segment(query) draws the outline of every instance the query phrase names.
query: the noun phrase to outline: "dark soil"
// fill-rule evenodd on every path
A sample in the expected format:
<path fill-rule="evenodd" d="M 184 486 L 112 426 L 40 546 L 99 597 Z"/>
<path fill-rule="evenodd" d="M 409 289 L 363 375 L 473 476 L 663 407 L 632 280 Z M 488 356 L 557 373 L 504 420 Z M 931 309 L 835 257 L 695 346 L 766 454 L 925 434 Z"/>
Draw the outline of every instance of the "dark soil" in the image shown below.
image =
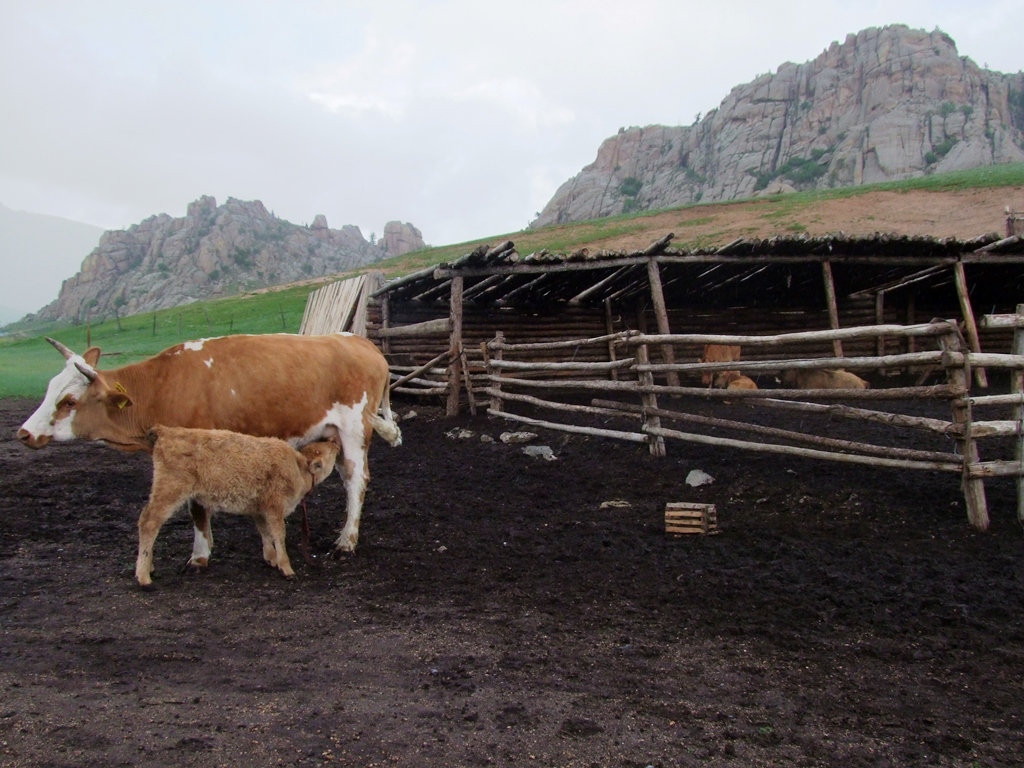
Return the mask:
<path fill-rule="evenodd" d="M 157 591 L 141 592 L 133 581 L 137 515 L 149 493 L 149 457 L 81 443 L 31 452 L 12 437 L 36 403 L 7 400 L 0 403 L 0 759 L 4 766 L 521 765 L 569 766 L 1022 765 L 1024 758 L 1024 537 L 1016 519 L 1013 481 L 988 483 L 992 530 L 980 534 L 968 528 L 957 476 L 884 470 L 673 444 L 666 459 L 652 459 L 642 445 L 542 432 L 558 461 L 530 459 L 515 446 L 479 441 L 510 427 L 483 417 L 444 420 L 434 408 L 403 424 L 405 445 L 393 450 L 375 437 L 361 543 L 356 556 L 308 567 L 299 555 L 299 514 L 289 519 L 289 543 L 297 578 L 287 582 L 263 563 L 256 528 L 242 517 L 215 517 L 215 556 L 205 574 L 181 568 L 191 550 L 192 528 L 184 511 L 165 527 L 156 545 Z M 673 539 L 663 533 L 667 501 L 709 501 L 717 505 L 721 534 Z M 309 504 L 313 543 L 321 553 L 329 547 L 343 516 L 344 492 L 336 475 L 315 491 Z M 684 477 L 698 467 L 717 478 L 711 486 L 689 488 Z M 471 439 L 445 436 L 455 426 L 475 431 Z"/>

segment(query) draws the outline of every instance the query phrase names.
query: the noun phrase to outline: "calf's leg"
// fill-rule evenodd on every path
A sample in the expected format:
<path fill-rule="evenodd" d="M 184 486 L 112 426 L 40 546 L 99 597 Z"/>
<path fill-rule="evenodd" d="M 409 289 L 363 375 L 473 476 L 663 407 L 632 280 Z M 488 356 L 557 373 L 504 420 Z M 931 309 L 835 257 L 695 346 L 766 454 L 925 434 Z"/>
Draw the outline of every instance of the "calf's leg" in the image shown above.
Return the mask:
<path fill-rule="evenodd" d="M 172 516 L 174 512 L 186 500 L 181 495 L 172 491 L 163 492 L 155 484 L 149 501 L 142 511 L 138 522 L 139 534 L 139 546 L 135 573 L 138 583 L 144 588 L 152 588 L 153 558 L 153 550 L 156 538 L 162 525 Z"/>
<path fill-rule="evenodd" d="M 262 539 L 263 551 L 263 556 L 266 562 L 271 566 L 276 568 L 279 564 L 279 560 L 272 535 L 265 516 L 259 514 L 254 517 L 254 521 Z"/>
<path fill-rule="evenodd" d="M 270 534 L 276 554 L 276 565 L 283 575 L 288 578 L 294 577 L 295 573 L 292 569 L 285 545 L 285 539 L 286 533 L 284 517 L 285 511 L 282 506 L 265 514 L 265 522 Z"/>

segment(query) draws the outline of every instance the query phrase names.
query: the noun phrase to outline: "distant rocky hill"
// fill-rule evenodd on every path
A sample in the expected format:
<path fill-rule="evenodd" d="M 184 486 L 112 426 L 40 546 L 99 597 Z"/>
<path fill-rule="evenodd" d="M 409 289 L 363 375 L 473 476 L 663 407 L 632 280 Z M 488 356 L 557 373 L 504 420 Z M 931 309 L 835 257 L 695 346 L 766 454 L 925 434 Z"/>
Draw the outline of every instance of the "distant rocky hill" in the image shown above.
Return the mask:
<path fill-rule="evenodd" d="M 585 220 L 624 212 L 671 207 L 701 201 L 724 201 L 772 192 L 857 185 L 1000 163 L 1024 161 L 1024 74 L 1007 75 L 981 68 L 967 57 L 959 57 L 954 40 L 939 30 L 930 33 L 901 26 L 868 29 L 832 45 L 813 61 L 799 65 L 787 63 L 747 84 L 734 88 L 720 106 L 690 126 L 629 128 L 604 141 L 594 162 L 561 186 L 531 226 Z"/>
<path fill-rule="evenodd" d="M 368 243 L 356 226 L 346 225 L 339 230 L 329 229 L 325 216 L 317 215 L 310 226 L 296 225 L 273 216 L 260 201 L 243 201 L 232 198 L 219 207 L 213 197 L 205 196 L 189 205 L 185 218 L 173 218 L 161 213 L 125 230 L 104 232 L 97 247 L 85 259 L 78 274 L 64 281 L 58 298 L 31 318 L 43 320 L 75 319 L 81 321 L 115 313 L 124 315 L 167 308 L 265 286 L 282 284 L 341 272 L 424 247 L 420 231 L 409 223 L 388 222 L 380 240 Z"/>

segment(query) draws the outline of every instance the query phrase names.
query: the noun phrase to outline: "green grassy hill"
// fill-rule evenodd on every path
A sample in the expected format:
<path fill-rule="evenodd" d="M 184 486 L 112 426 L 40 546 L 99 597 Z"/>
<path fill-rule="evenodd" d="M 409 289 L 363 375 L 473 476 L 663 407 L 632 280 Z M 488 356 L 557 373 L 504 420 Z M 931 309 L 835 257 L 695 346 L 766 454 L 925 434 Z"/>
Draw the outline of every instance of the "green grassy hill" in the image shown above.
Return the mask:
<path fill-rule="evenodd" d="M 105 351 L 100 367 L 111 368 L 144 359 L 179 341 L 238 333 L 297 332 L 309 293 L 323 283 L 291 286 L 106 321 L 88 326 L 61 324 L 12 324 L 0 341 L 0 397 L 41 397 L 49 380 L 62 366 L 61 356 L 43 339 L 48 334 L 80 353 L 91 343 Z M 758 209 L 757 217 L 772 222 L 788 235 L 795 231 L 792 221 L 814 221 L 816 207 L 825 202 L 880 192 L 905 192 L 920 191 L 955 194 L 992 188 L 1006 188 L 1006 200 L 1016 197 L 1023 204 L 1024 163 L 981 168 L 905 181 L 688 207 L 667 212 L 648 211 L 590 221 L 503 234 L 476 241 L 426 249 L 374 264 L 392 278 L 460 257 L 479 244 L 513 239 L 519 252 L 525 254 L 543 248 L 562 253 L 580 248 L 620 247 L 614 244 L 627 237 L 646 244 L 664 236 L 668 225 L 679 235 L 673 244 L 680 247 L 713 245 L 733 238 L 736 232 L 710 224 L 739 206 Z M 982 232 L 963 232 L 966 237 Z M 709 232 L 698 231 L 709 224 Z"/>

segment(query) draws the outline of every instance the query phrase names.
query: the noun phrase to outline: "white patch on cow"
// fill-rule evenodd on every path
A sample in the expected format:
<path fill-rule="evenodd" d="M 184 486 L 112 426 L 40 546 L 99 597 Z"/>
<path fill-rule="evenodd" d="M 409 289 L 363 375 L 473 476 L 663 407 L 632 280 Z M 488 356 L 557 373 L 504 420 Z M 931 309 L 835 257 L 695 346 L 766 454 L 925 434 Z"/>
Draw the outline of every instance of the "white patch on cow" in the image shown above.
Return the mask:
<path fill-rule="evenodd" d="M 354 551 L 358 540 L 358 534 L 366 482 L 367 458 L 365 431 L 363 417 L 368 401 L 368 394 L 364 392 L 359 402 L 349 405 L 336 402 L 326 413 L 325 417 L 312 427 L 300 438 L 288 441 L 297 447 L 320 438 L 327 426 L 334 426 L 338 431 L 344 459 L 336 464 L 344 480 L 347 498 L 347 514 L 345 524 L 336 543 L 341 551 Z"/>
<path fill-rule="evenodd" d="M 205 343 L 206 339 L 201 339 L 201 340 L 185 342 L 183 345 L 184 350 L 193 351 L 201 351 Z"/>
<path fill-rule="evenodd" d="M 212 365 L 214 361 L 212 357 L 207 360 L 204 361 L 204 363 L 208 368 L 212 368 Z"/>
<path fill-rule="evenodd" d="M 347 405 L 335 402 L 321 420 L 312 426 L 300 438 L 292 438 L 288 442 L 297 448 L 319 439 L 323 434 L 326 427 L 330 425 L 337 428 L 342 438 L 342 447 L 345 448 L 344 437 L 348 431 L 359 437 L 359 444 L 362 445 L 363 413 L 368 402 L 368 394 L 364 392 L 360 401 L 351 405 Z"/>
<path fill-rule="evenodd" d="M 68 395 L 80 400 L 90 385 L 88 379 L 75 367 L 76 363 L 88 369 L 92 369 L 80 355 L 74 355 L 66 362 L 64 370 L 53 378 L 48 384 L 46 394 L 42 402 L 36 410 L 21 427 L 35 438 L 46 436 L 58 441 L 66 441 L 73 440 L 72 423 L 76 411 L 71 410 L 68 417 L 57 419 L 57 406 Z"/>
<path fill-rule="evenodd" d="M 233 388 L 232 390 L 231 388 L 230 393 L 233 397 L 237 397 L 236 391 Z"/>
<path fill-rule="evenodd" d="M 356 335 L 352 332 L 348 332 L 342 331 L 340 332 L 335 332 L 335 335 L 338 335 L 344 337 L 348 337 Z"/>

